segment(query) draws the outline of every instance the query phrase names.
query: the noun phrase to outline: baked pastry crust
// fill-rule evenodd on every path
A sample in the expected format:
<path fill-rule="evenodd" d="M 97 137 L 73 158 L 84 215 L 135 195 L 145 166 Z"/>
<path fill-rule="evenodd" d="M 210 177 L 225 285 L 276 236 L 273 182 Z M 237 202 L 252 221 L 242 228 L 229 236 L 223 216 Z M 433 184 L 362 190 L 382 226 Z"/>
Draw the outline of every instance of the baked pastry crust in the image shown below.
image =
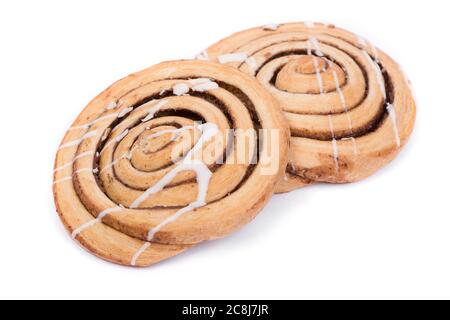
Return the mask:
<path fill-rule="evenodd" d="M 247 74 L 255 77 L 280 103 L 291 128 L 291 156 L 288 167 L 288 177 L 280 186 L 280 191 L 288 190 L 287 184 L 295 187 L 294 175 L 310 181 L 333 183 L 345 183 L 358 181 L 369 176 L 394 159 L 411 135 L 415 121 L 416 107 L 410 83 L 400 67 L 396 62 L 365 39 L 355 34 L 328 24 L 304 22 L 262 26 L 236 33 L 216 43 L 202 53 L 201 57 L 237 68 Z M 300 182 L 299 186 L 307 185 Z"/>
<path fill-rule="evenodd" d="M 66 134 L 56 155 L 53 190 L 56 207 L 60 217 L 66 228 L 83 247 L 103 259 L 124 265 L 147 266 L 181 253 L 197 243 L 225 236 L 251 221 L 270 198 L 286 167 L 289 129 L 281 111 L 275 101 L 257 81 L 233 68 L 209 62 L 195 61 L 172 61 L 159 64 L 143 71 L 132 74 L 114 84 L 94 99 L 81 113 Z M 272 171 L 268 170 L 258 157 L 272 147 L 269 139 L 262 141 L 259 134 L 252 135 L 245 144 L 236 143 L 239 133 L 229 137 L 229 129 L 251 131 L 264 130 L 277 132 L 277 141 L 273 140 L 279 152 L 266 154 Z M 234 162 L 240 151 L 257 161 Z"/>

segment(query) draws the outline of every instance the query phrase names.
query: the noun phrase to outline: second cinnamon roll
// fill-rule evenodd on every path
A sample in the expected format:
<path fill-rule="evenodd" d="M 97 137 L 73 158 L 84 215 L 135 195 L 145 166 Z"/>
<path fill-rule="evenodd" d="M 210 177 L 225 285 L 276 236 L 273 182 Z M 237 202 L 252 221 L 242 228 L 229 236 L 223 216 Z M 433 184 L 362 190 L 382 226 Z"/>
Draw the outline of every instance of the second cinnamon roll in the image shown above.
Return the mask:
<path fill-rule="evenodd" d="M 414 127 L 416 107 L 409 81 L 396 62 L 365 39 L 355 34 L 331 25 L 307 22 L 303 23 L 273 24 L 251 29 L 234 34 L 215 44 L 202 53 L 201 57 L 237 68 L 247 74 L 255 77 L 280 104 L 291 128 L 291 155 L 285 180 L 280 184 L 279 191 L 284 191 L 313 182 L 344 183 L 357 181 L 367 177 L 392 160 L 408 140 Z"/>

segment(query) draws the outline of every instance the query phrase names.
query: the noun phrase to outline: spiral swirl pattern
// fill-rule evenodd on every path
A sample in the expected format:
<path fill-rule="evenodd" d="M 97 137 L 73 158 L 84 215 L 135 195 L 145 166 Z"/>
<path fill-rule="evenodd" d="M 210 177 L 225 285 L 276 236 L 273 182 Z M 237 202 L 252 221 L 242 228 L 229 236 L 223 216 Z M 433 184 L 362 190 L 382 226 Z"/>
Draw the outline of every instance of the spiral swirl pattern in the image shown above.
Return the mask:
<path fill-rule="evenodd" d="M 232 68 L 207 62 L 193 61 L 180 61 L 160 64 L 121 80 L 94 99 L 81 114 L 67 133 L 57 153 L 54 177 L 54 194 L 58 212 L 65 225 L 75 239 L 90 251 L 102 258 L 125 265 L 147 266 L 177 254 L 200 242 L 225 236 L 253 219 L 273 193 L 276 184 L 283 172 L 287 161 L 286 153 L 289 130 L 275 102 L 255 80 Z M 252 131 L 256 132 L 261 129 L 276 130 L 280 133 L 277 147 L 281 151 L 271 155 L 270 161 L 278 165 L 273 175 L 262 175 L 263 165 L 258 161 L 234 161 L 242 151 L 251 159 L 258 159 L 260 152 L 271 147 L 269 139 L 261 139 L 258 134 L 250 135 L 244 144 L 237 144 L 240 132 Z M 238 132 L 230 135 L 230 128 Z"/>
<path fill-rule="evenodd" d="M 291 156 L 288 173 L 300 178 L 298 185 L 304 185 L 308 180 L 335 183 L 342 183 L 358 181 L 370 175 L 394 158 L 411 134 L 415 119 L 415 104 L 409 83 L 398 64 L 363 38 L 334 26 L 316 23 L 291 23 L 280 25 L 270 25 L 239 32 L 217 43 L 204 52 L 202 56 L 234 67 L 256 78 L 281 105 L 291 128 Z M 285 182 L 281 189 L 290 187 Z"/>

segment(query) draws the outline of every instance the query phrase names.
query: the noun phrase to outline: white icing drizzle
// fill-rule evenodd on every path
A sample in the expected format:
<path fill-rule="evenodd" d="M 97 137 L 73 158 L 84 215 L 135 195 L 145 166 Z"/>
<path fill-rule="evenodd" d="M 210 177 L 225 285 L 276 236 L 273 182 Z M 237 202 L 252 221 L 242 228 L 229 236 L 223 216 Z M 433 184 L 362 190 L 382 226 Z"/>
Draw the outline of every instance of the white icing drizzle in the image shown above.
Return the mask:
<path fill-rule="evenodd" d="M 126 108 L 119 112 L 120 113 L 116 116 L 119 118 L 122 118 L 123 117 L 132 111 L 133 111 L 133 107 L 129 107 L 127 108 Z"/>
<path fill-rule="evenodd" d="M 137 148 L 136 146 L 129 151 L 126 152 L 121 156 L 114 161 L 113 161 L 109 164 L 102 168 L 99 173 L 101 174 L 106 170 L 112 167 L 121 160 L 124 159 L 131 159 L 132 155 L 132 154 Z"/>
<path fill-rule="evenodd" d="M 209 56 L 206 50 L 202 51 L 201 53 L 197 54 L 195 58 L 196 60 L 209 61 Z"/>
<path fill-rule="evenodd" d="M 168 184 L 172 181 L 179 172 L 191 170 L 196 171 L 198 175 L 200 174 L 197 170 L 199 163 L 205 165 L 200 161 L 190 159 L 197 151 L 203 147 L 204 143 L 210 140 L 213 136 L 217 134 L 218 130 L 217 126 L 212 123 L 206 123 L 196 127 L 202 131 L 202 135 L 199 140 L 190 151 L 179 165 L 171 171 L 164 177 L 155 185 L 147 190 L 137 199 L 133 202 L 130 208 L 136 208 L 152 194 L 158 192 L 164 188 Z"/>
<path fill-rule="evenodd" d="M 74 164 L 74 162 L 78 159 L 91 155 L 95 154 L 94 153 L 93 151 L 89 151 L 80 154 L 75 157 L 73 161 L 68 162 L 60 166 L 55 169 L 54 168 L 54 172 L 62 171 L 63 170 L 68 167 L 69 167 Z"/>
<path fill-rule="evenodd" d="M 193 91 L 202 92 L 213 90 L 219 88 L 219 85 L 215 82 L 212 81 L 208 78 L 200 78 L 196 79 L 192 79 L 188 80 L 188 83 L 193 86 L 190 88 L 188 84 L 184 83 L 179 83 L 174 86 L 173 89 L 174 94 L 178 96 L 184 95 L 190 93 L 188 92 L 192 89 Z"/>
<path fill-rule="evenodd" d="M 110 128 L 107 128 L 104 132 L 101 138 L 101 142 L 103 142 L 107 139 L 109 134 L 110 134 L 111 130 Z"/>
<path fill-rule="evenodd" d="M 246 59 L 245 62 L 251 69 L 254 73 L 257 70 L 258 66 L 256 59 L 254 57 L 250 57 Z"/>
<path fill-rule="evenodd" d="M 85 172 L 91 173 L 94 171 L 90 168 L 83 168 L 81 169 L 80 169 L 74 172 L 74 174 L 77 174 Z"/>
<path fill-rule="evenodd" d="M 125 129 L 122 133 L 117 136 L 104 145 L 103 149 L 100 151 L 100 155 L 101 155 L 112 145 L 119 142 L 129 133 L 129 129 Z"/>
<path fill-rule="evenodd" d="M 106 115 L 98 118 L 95 120 L 85 124 L 81 125 L 73 126 L 70 128 L 69 127 L 69 131 L 74 130 L 83 129 L 87 129 L 93 125 L 104 120 L 112 118 L 116 118 L 118 115 L 118 113 L 114 113 L 112 114 Z"/>
<path fill-rule="evenodd" d="M 307 28 L 314 28 L 315 26 L 315 24 L 314 23 L 309 21 L 305 21 L 304 24 Z"/>
<path fill-rule="evenodd" d="M 94 219 L 82 225 L 72 232 L 72 238 L 75 239 L 77 235 L 78 235 L 85 230 L 98 223 L 99 222 L 101 222 L 104 217 L 109 214 L 114 212 L 118 212 L 124 209 L 123 208 L 123 207 L 118 206 L 116 207 L 110 208 L 103 211 L 98 215 L 96 219 Z"/>
<path fill-rule="evenodd" d="M 341 103 L 344 108 L 347 118 L 350 131 L 351 134 L 353 134 L 353 127 L 352 120 L 348 112 L 348 107 L 346 102 L 345 97 L 339 84 L 339 80 L 338 77 L 337 72 L 333 70 L 333 76 L 338 94 L 340 98 Z M 355 138 L 351 137 L 349 138 L 345 138 L 341 140 L 351 140 L 353 145 L 353 149 L 354 155 L 358 155 L 359 153 L 357 145 Z"/>
<path fill-rule="evenodd" d="M 63 182 L 72 180 L 72 176 L 68 177 L 67 177 L 56 180 L 53 183 L 53 185 L 55 185 Z"/>
<path fill-rule="evenodd" d="M 352 141 L 353 147 L 353 152 L 355 156 L 359 154 L 359 150 L 358 149 L 356 139 L 353 137 L 350 137 L 341 139 L 343 141 Z"/>
<path fill-rule="evenodd" d="M 145 242 L 133 256 L 131 262 L 131 266 L 136 266 L 137 259 L 149 248 L 150 248 L 152 243 L 150 242 Z"/>
<path fill-rule="evenodd" d="M 339 155 L 337 143 L 334 132 L 334 130 L 331 115 L 328 115 L 328 118 L 330 131 L 332 135 L 332 141 L 333 157 L 337 172 L 339 169 L 339 163 L 338 161 Z"/>
<path fill-rule="evenodd" d="M 90 168 L 82 168 L 84 169 L 80 169 L 74 172 L 73 173 L 71 176 L 65 177 L 54 181 L 53 184 L 54 185 L 64 182 L 69 181 L 73 179 L 73 175 L 85 172 L 89 172 L 91 173 L 94 171 Z"/>
<path fill-rule="evenodd" d="M 401 146 L 401 142 L 400 138 L 397 124 L 397 120 L 395 108 L 393 104 L 388 104 L 387 107 L 386 106 L 393 128 L 393 130 L 397 147 L 399 147 Z"/>
<path fill-rule="evenodd" d="M 359 150 L 358 149 L 356 139 L 354 137 L 350 137 L 350 141 L 351 140 L 353 145 L 354 155 L 358 155 L 359 154 Z"/>
<path fill-rule="evenodd" d="M 125 136 L 129 133 L 129 129 L 124 130 L 120 135 L 118 135 L 115 139 L 116 142 L 120 142 L 124 137 L 125 139 Z"/>
<path fill-rule="evenodd" d="M 362 50 L 363 54 L 366 58 L 369 64 L 371 65 L 375 72 L 376 76 L 377 82 L 381 91 L 383 97 L 385 100 L 387 96 L 386 93 L 386 89 L 384 83 L 384 79 L 381 70 L 379 66 L 376 62 L 374 62 L 370 56 L 367 52 L 368 51 Z"/>
<path fill-rule="evenodd" d="M 206 205 L 206 201 L 205 201 L 209 183 L 212 173 L 204 163 L 200 161 L 196 164 L 194 160 L 193 163 L 181 165 L 179 168 L 180 171 L 190 170 L 195 171 L 197 175 L 197 179 L 199 190 L 198 196 L 196 200 L 187 206 L 179 210 L 175 213 L 150 230 L 147 237 L 147 241 L 149 242 L 153 239 L 155 234 L 160 231 L 163 227 L 175 221 L 179 218 L 184 214 L 198 208 L 202 207 Z"/>
<path fill-rule="evenodd" d="M 173 93 L 178 96 L 180 96 L 188 93 L 189 91 L 189 86 L 184 83 L 178 83 L 180 84 L 176 84 L 173 88 Z"/>
<path fill-rule="evenodd" d="M 274 23 L 270 23 L 268 24 L 267 24 L 262 27 L 264 29 L 262 30 L 276 31 L 279 27 L 281 25 Z"/>
<path fill-rule="evenodd" d="M 312 57 L 316 75 L 317 80 L 321 96 L 324 92 L 323 80 L 320 73 L 320 71 L 319 64 L 317 59 L 313 54 L 312 56 L 311 45 L 311 39 L 309 39 L 307 43 L 307 49 L 308 55 L 310 55 Z"/>
<path fill-rule="evenodd" d="M 363 53 L 368 61 L 372 66 L 375 71 L 378 84 L 383 97 L 386 101 L 387 95 L 384 80 L 382 72 L 378 63 L 379 61 L 378 54 L 376 49 L 371 43 L 370 46 L 371 50 L 374 55 L 375 62 L 365 50 L 363 50 Z M 401 141 L 399 135 L 397 124 L 395 108 L 392 104 L 388 104 L 386 107 L 392 124 L 396 143 L 397 147 L 401 147 Z"/>
<path fill-rule="evenodd" d="M 192 79 L 188 80 L 189 84 L 192 85 L 192 90 L 195 91 L 199 92 L 203 92 L 216 89 L 220 86 L 215 82 L 208 78 L 195 78 L 197 79 Z"/>
<path fill-rule="evenodd" d="M 338 153 L 338 149 L 337 142 L 335 138 L 332 139 L 333 156 L 335 162 L 336 170 L 339 170 Z"/>
<path fill-rule="evenodd" d="M 348 113 L 348 107 L 346 102 L 345 97 L 339 84 L 339 81 L 337 73 L 335 70 L 332 71 L 337 91 L 342 105 L 343 106 L 347 117 L 349 128 L 352 134 L 353 134 L 353 126 L 351 118 L 349 114 Z"/>
<path fill-rule="evenodd" d="M 207 78 L 197 78 L 193 79 L 189 79 L 188 82 L 192 85 L 196 85 L 205 83 L 210 82 L 211 82 L 211 79 Z"/>
<path fill-rule="evenodd" d="M 143 117 L 142 122 L 146 122 L 152 119 L 153 119 L 154 115 L 165 105 L 169 102 L 166 100 L 162 100 L 155 103 L 157 104 L 153 106 L 148 110 L 148 114 L 144 119 Z"/>
<path fill-rule="evenodd" d="M 61 145 L 59 149 L 59 150 L 70 147 L 77 146 L 82 142 L 85 140 L 95 136 L 97 133 L 97 131 L 95 130 L 93 131 L 88 132 L 85 134 L 80 138 L 66 143 Z"/>
<path fill-rule="evenodd" d="M 320 93 L 321 94 L 325 93 L 324 92 L 323 80 L 320 73 L 319 66 L 317 59 L 314 55 L 313 57 L 313 61 L 316 73 L 316 77 L 318 82 Z"/>
<path fill-rule="evenodd" d="M 203 92 L 216 89 L 220 87 L 219 86 L 216 82 L 208 81 L 210 82 L 206 82 L 198 84 L 192 87 L 192 90 L 199 92 Z"/>
<path fill-rule="evenodd" d="M 318 39 L 315 37 L 310 37 L 309 40 L 312 45 L 313 46 L 316 53 L 319 57 L 323 57 L 324 55 L 320 49 L 320 45 Z"/>
<path fill-rule="evenodd" d="M 193 126 L 184 126 L 182 127 L 177 129 L 163 130 L 157 132 L 153 134 L 146 137 L 146 139 L 150 139 L 162 136 L 166 134 L 171 134 L 174 136 L 170 139 L 173 141 L 176 140 L 181 133 L 192 129 L 195 127 Z"/>
<path fill-rule="evenodd" d="M 150 230 L 149 231 L 147 237 L 147 242 L 138 251 L 133 258 L 131 264 L 135 265 L 138 258 L 150 245 L 150 243 L 156 233 L 160 231 L 166 225 L 175 221 L 184 214 L 198 208 L 202 207 L 206 205 L 205 199 L 210 179 L 212 174 L 208 167 L 201 161 L 194 160 L 190 162 L 184 162 L 166 175 L 157 184 L 150 188 L 132 204 L 131 208 L 137 208 L 140 204 L 143 201 L 151 195 L 160 191 L 175 178 L 176 175 L 181 172 L 191 170 L 196 172 L 199 191 L 197 199 L 187 206 L 179 210 L 174 214 L 164 220 L 158 225 Z"/>
<path fill-rule="evenodd" d="M 199 140 L 194 146 L 188 153 L 183 161 L 183 163 L 189 163 L 189 160 L 190 162 L 192 156 L 193 156 L 202 148 L 204 144 L 213 138 L 218 132 L 219 131 L 217 125 L 214 123 L 206 122 L 208 123 L 201 124 L 196 127 L 202 132 L 201 138 L 200 136 Z"/>
<path fill-rule="evenodd" d="M 232 53 L 228 54 L 225 54 L 218 57 L 218 61 L 222 64 L 224 64 L 232 62 L 244 62 L 248 57 L 246 53 Z"/>
<path fill-rule="evenodd" d="M 147 242 L 136 252 L 131 261 L 131 265 L 135 266 L 138 259 L 151 245 L 151 241 L 154 237 L 156 233 L 160 231 L 163 227 L 175 221 L 184 214 L 198 208 L 202 207 L 206 205 L 206 197 L 212 173 L 209 169 L 206 164 L 199 160 L 191 159 L 196 152 L 202 148 L 204 144 L 215 136 L 218 132 L 218 127 L 213 123 L 206 123 L 198 126 L 198 128 L 203 132 L 199 140 L 193 148 L 187 155 L 182 162 L 165 176 L 156 184 L 148 189 L 131 204 L 130 208 L 138 208 L 142 202 L 146 200 L 150 196 L 160 191 L 174 179 L 180 172 L 187 171 L 195 171 L 198 185 L 198 195 L 196 200 L 161 222 L 160 224 L 149 230 L 147 237 Z"/>
<path fill-rule="evenodd" d="M 115 101 L 112 101 L 108 103 L 106 107 L 107 110 L 111 110 L 117 108 L 119 104 Z"/>

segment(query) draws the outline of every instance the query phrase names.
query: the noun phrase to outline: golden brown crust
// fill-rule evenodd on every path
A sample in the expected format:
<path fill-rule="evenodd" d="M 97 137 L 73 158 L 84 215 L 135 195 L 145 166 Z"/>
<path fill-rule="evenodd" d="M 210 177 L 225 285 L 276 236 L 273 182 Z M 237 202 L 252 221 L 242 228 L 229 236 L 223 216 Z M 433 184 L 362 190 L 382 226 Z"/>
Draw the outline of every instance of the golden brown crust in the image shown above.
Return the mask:
<path fill-rule="evenodd" d="M 93 100 L 79 116 L 64 138 L 56 156 L 54 179 L 54 194 L 57 210 L 66 228 L 81 245 L 94 254 L 106 260 L 125 265 L 148 266 L 184 251 L 196 243 L 225 236 L 252 220 L 272 195 L 286 165 L 289 129 L 280 109 L 272 97 L 253 79 L 232 68 L 213 63 L 197 61 L 173 61 L 163 63 L 129 76 L 117 82 Z M 276 132 L 275 136 L 260 138 L 259 129 L 263 132 Z M 274 154 L 269 151 L 276 144 L 277 150 Z M 230 129 L 235 130 L 233 136 L 229 135 Z M 263 154 L 268 158 L 256 157 Z M 246 132 L 254 133 L 245 137 Z"/>
<path fill-rule="evenodd" d="M 369 176 L 393 159 L 406 143 L 413 129 L 416 109 L 409 82 L 397 63 L 364 39 L 350 32 L 328 25 L 316 23 L 290 23 L 272 27 L 259 27 L 236 33 L 211 46 L 205 53 L 211 60 L 225 63 L 253 76 L 278 100 L 292 129 L 290 172 L 303 178 L 319 182 L 340 183 L 354 182 Z"/>
<path fill-rule="evenodd" d="M 277 185 L 276 188 L 276 193 L 278 194 L 287 193 L 297 189 L 305 187 L 312 184 L 313 182 L 298 175 L 294 175 L 289 173 L 290 172 L 286 172 L 284 176 L 280 180 Z"/>

